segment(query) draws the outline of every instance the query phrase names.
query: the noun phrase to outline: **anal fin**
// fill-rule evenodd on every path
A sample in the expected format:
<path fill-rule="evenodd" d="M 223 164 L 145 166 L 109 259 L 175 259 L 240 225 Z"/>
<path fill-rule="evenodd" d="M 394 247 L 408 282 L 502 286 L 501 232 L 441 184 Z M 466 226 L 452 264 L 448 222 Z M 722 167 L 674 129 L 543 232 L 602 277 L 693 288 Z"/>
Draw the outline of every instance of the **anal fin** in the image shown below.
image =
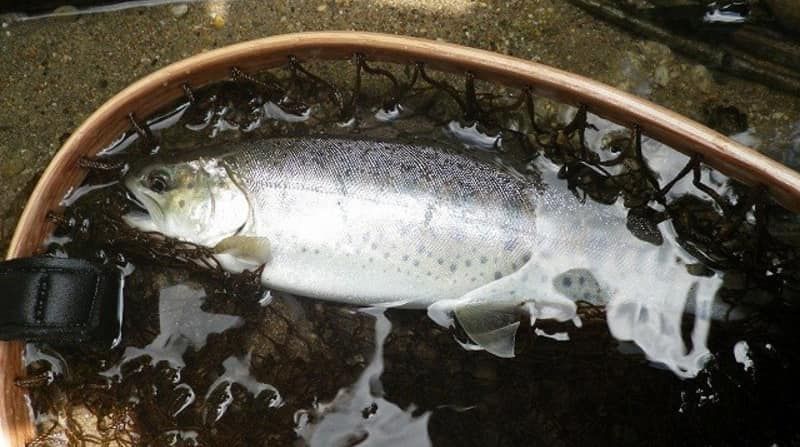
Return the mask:
<path fill-rule="evenodd" d="M 490 304 L 481 304 L 475 305 L 465 304 L 454 308 L 455 317 L 462 328 L 473 342 L 488 352 L 499 357 L 507 358 L 514 357 L 515 334 L 520 324 L 522 309 L 519 305 L 494 306 Z"/>
<path fill-rule="evenodd" d="M 559 321 L 566 321 L 575 317 L 576 307 L 575 303 L 557 292 L 553 285 L 554 274 L 547 267 L 536 262 L 532 259 L 516 272 L 473 290 L 457 299 L 437 301 L 428 308 L 428 314 L 434 321 L 443 326 L 452 326 L 456 320 L 473 342 L 488 352 L 500 357 L 513 357 L 516 332 L 522 318 L 528 316 L 532 325 L 537 318 L 555 319 Z"/>

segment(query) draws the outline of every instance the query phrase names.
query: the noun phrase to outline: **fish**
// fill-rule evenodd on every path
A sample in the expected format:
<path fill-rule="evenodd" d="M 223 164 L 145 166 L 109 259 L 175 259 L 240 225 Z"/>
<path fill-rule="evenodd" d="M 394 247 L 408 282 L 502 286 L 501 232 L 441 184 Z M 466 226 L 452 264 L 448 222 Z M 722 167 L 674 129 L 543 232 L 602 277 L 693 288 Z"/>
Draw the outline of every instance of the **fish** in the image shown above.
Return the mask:
<path fill-rule="evenodd" d="M 611 206 L 583 202 L 564 188 L 558 188 L 557 167 L 540 156 L 536 160 L 540 181 L 536 183 L 494 159 L 437 141 L 383 141 L 360 138 L 321 136 L 243 141 L 173 159 L 156 160 L 129 172 L 123 183 L 143 212 L 131 212 L 124 219 L 133 227 L 212 248 L 223 267 L 234 272 L 264 266 L 261 278 L 266 287 L 302 296 L 362 306 L 423 308 L 435 322 L 447 328 L 458 324 L 469 338 L 469 346 L 502 357 L 513 357 L 516 333 L 521 323 L 546 319 L 581 324 L 575 312 L 580 301 L 607 306 L 610 331 L 619 339 L 635 340 L 650 358 L 688 375 L 697 372 L 709 355 L 704 342 L 714 294 L 721 281 L 718 275 L 699 277 L 689 274 L 685 266 L 695 261 L 669 236 L 659 243 L 636 238 L 626 227 L 626 211 L 620 202 Z M 681 317 L 689 297 L 694 304 L 695 322 L 691 350 L 686 347 L 681 335 Z M 671 233 L 668 222 L 658 225 L 663 233 Z"/>

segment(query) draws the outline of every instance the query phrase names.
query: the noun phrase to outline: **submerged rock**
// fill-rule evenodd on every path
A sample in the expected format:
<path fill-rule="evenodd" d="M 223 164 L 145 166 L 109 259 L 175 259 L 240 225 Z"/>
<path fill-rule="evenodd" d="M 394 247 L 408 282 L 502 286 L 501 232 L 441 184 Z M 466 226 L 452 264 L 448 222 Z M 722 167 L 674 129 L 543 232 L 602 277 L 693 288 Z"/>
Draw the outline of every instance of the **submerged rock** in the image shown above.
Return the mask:
<path fill-rule="evenodd" d="M 748 129 L 748 119 L 746 114 L 734 106 L 715 104 L 708 104 L 705 109 L 705 117 L 704 122 L 710 127 L 724 134 L 729 135 L 738 134 L 744 132 Z"/>
<path fill-rule="evenodd" d="M 689 73 L 692 81 L 702 92 L 707 93 L 711 91 L 714 85 L 714 81 L 710 72 L 704 65 L 699 64 L 692 67 Z"/>
<path fill-rule="evenodd" d="M 669 69 L 664 65 L 660 65 L 662 66 L 657 67 L 655 71 L 654 77 L 657 84 L 661 86 L 665 86 L 669 83 L 670 77 Z"/>

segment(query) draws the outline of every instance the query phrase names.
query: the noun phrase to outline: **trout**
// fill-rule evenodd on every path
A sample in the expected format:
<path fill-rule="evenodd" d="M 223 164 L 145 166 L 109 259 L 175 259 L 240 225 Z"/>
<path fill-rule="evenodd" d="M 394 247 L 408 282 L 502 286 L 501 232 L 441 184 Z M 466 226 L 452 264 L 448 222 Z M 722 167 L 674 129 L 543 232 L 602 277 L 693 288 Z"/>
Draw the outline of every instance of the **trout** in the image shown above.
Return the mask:
<path fill-rule="evenodd" d="M 213 248 L 220 263 L 232 272 L 264 265 L 262 283 L 271 288 L 308 297 L 366 306 L 426 308 L 431 319 L 446 327 L 458 322 L 475 346 L 502 357 L 514 356 L 514 338 L 521 321 L 548 319 L 576 321 L 577 300 L 608 306 L 609 327 L 615 337 L 636 341 L 652 359 L 663 362 L 678 372 L 698 371 L 707 355 L 705 340 L 713 295 L 720 278 L 689 276 L 684 265 L 695 261 L 670 240 L 658 243 L 634 237 L 626 227 L 624 206 L 583 203 L 563 187 L 556 187 L 555 168 L 544 159 L 537 162 L 543 178 L 539 185 L 494 162 L 442 143 L 378 141 L 337 137 L 303 137 L 242 142 L 176 160 L 154 162 L 129 174 L 124 183 L 147 213 L 131 213 L 125 217 L 131 226 Z M 680 337 L 680 321 L 688 297 L 695 298 L 695 329 L 690 353 Z M 662 234 L 671 229 L 661 224 Z"/>

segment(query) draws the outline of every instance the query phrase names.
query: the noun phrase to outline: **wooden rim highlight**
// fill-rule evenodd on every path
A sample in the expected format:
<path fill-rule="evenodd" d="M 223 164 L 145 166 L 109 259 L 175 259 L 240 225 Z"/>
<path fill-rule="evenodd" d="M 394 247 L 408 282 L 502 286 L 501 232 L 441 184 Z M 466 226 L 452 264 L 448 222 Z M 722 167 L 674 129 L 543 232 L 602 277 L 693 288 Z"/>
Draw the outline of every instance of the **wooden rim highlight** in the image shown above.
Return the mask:
<path fill-rule="evenodd" d="M 472 72 L 477 78 L 520 87 L 531 87 L 535 94 L 567 103 L 585 105 L 590 112 L 626 126 L 638 125 L 643 133 L 689 155 L 700 155 L 703 161 L 729 176 L 751 185 L 763 185 L 777 201 L 792 211 L 800 211 L 800 174 L 767 157 L 683 116 L 643 99 L 593 80 L 541 64 L 483 50 L 423 39 L 364 32 L 310 32 L 275 36 L 233 45 L 197 55 L 165 67 L 132 84 L 97 109 L 67 140 L 43 173 L 22 214 L 9 248 L 7 258 L 25 257 L 35 254 L 52 228 L 46 218 L 47 211 L 56 209 L 69 188 L 81 183 L 87 173 L 77 163 L 81 156 L 92 156 L 129 128 L 128 113 L 144 118 L 185 94 L 181 86 L 186 83 L 194 87 L 229 78 L 232 66 L 251 73 L 285 65 L 290 54 L 302 60 L 348 59 L 355 53 L 363 53 L 369 61 L 405 63 L 421 62 L 434 69 L 456 73 Z M 22 373 L 21 342 L 0 343 L 0 446 L 22 446 L 33 437 L 34 429 L 22 389 L 14 385 L 14 379 Z"/>

